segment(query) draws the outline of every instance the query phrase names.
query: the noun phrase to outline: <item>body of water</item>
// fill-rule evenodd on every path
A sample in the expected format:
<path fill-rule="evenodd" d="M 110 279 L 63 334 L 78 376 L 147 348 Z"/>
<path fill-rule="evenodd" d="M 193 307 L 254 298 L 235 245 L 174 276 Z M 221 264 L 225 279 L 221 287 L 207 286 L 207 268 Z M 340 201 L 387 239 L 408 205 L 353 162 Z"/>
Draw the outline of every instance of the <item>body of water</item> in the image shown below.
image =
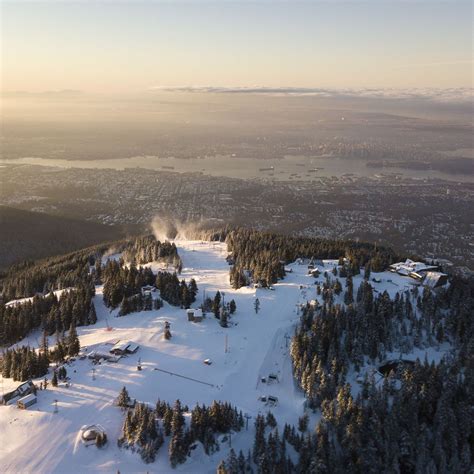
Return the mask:
<path fill-rule="evenodd" d="M 304 156 L 288 156 L 283 159 L 259 159 L 230 156 L 216 156 L 200 158 L 181 159 L 152 156 L 135 156 L 137 157 L 102 160 L 77 160 L 51 159 L 36 157 L 27 157 L 14 160 L 0 160 L 3 164 L 23 164 L 72 168 L 101 169 L 114 169 L 139 168 L 177 172 L 202 173 L 207 175 L 246 179 L 261 178 L 282 181 L 310 181 L 322 177 L 327 177 L 349 175 L 368 177 L 382 175 L 400 175 L 419 179 L 430 178 L 436 178 L 456 182 L 474 182 L 474 176 L 449 174 L 434 170 L 411 170 L 400 168 L 374 168 L 366 166 L 367 161 L 358 159 L 346 159 L 329 156 L 310 157 Z"/>

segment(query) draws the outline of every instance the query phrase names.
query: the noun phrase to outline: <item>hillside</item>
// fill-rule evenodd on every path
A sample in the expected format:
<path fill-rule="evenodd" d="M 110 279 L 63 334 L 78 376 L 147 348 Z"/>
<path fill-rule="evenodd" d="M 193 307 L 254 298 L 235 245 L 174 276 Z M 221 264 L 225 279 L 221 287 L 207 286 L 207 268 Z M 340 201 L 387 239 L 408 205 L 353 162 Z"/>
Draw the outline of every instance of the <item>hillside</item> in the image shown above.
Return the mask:
<path fill-rule="evenodd" d="M 231 447 L 236 453 L 253 451 L 255 461 L 245 461 L 261 472 L 274 472 L 273 461 L 259 455 L 258 435 L 261 416 L 271 411 L 275 417 L 279 433 L 285 435 L 288 464 L 282 472 L 310 472 L 304 466 L 321 453 L 310 436 L 320 419 L 317 434 L 319 440 L 330 422 L 336 425 L 344 418 L 331 420 L 331 411 L 325 399 L 332 399 L 334 374 L 329 371 L 325 383 L 325 392 L 318 393 L 311 410 L 305 395 L 309 382 L 303 381 L 303 391 L 299 386 L 299 376 L 294 371 L 299 361 L 295 354 L 297 345 L 319 335 L 313 331 L 303 336 L 309 318 L 327 320 L 326 308 L 344 308 L 345 293 L 336 291 L 336 272 L 343 288 L 347 286 L 347 278 L 342 276 L 339 259 L 324 259 L 314 262 L 321 274 L 316 277 L 308 272 L 308 261 L 297 260 L 286 264 L 286 275 L 269 289 L 250 286 L 233 289 L 229 279 L 228 249 L 224 242 L 174 241 L 182 263 L 181 278 L 188 282 L 194 278 L 199 289 L 194 308 L 219 291 L 227 303 L 234 299 L 237 307 L 226 328 L 210 311 L 201 322 L 190 322 L 184 309 L 164 302 L 162 308 L 136 312 L 120 317 L 120 308 L 106 307 L 103 296 L 104 284 L 97 284 L 92 299 L 97 318 L 95 323 L 77 328 L 81 349 L 79 356 L 65 364 L 71 381 L 37 392 L 38 402 L 27 410 L 20 410 L 14 406 L 0 406 L 4 429 L 0 430 L 0 461 L 5 472 L 65 473 L 70 472 L 178 472 L 213 473 L 220 462 L 226 458 L 228 468 L 233 463 Z M 170 455 L 177 443 L 186 444 L 185 438 L 166 437 L 152 464 L 145 464 L 139 452 L 119 447 L 116 442 L 124 436 L 126 415 L 114 404 L 122 386 L 126 386 L 131 397 L 154 408 L 158 399 L 173 406 L 177 399 L 190 410 L 199 405 L 211 405 L 215 399 L 228 402 L 250 419 L 248 428 L 234 429 L 231 435 L 217 434 L 218 449 L 206 454 L 204 444 L 194 441 L 174 470 L 170 465 Z M 386 339 L 394 346 L 383 348 L 383 361 L 399 359 L 403 349 L 403 359 L 409 363 L 426 359 L 434 381 L 433 367 L 452 357 L 454 345 L 443 334 L 430 344 L 440 314 L 425 333 L 425 302 L 418 304 L 413 279 L 386 271 L 373 272 L 370 281 L 375 295 L 383 295 L 399 304 L 401 294 L 408 302 L 395 317 L 394 328 L 401 321 L 404 333 Z M 336 395 L 339 404 L 346 397 L 355 397 L 348 405 L 353 411 L 368 392 L 366 406 L 387 388 L 378 370 L 382 360 L 364 356 L 365 349 L 361 346 L 358 364 L 352 365 L 346 360 L 338 369 L 348 388 Z M 137 352 L 121 358 L 114 363 L 103 360 L 96 364 L 89 357 L 92 351 L 106 355 L 117 341 L 131 341 L 139 346 Z M 81 441 L 81 427 L 97 424 L 105 430 L 109 441 L 104 448 L 88 447 Z M 359 301 L 360 288 L 368 286 L 363 273 L 352 276 L 353 293 Z M 268 424 L 264 429 L 263 442 L 270 447 L 279 434 Z M 41 331 L 35 331 L 17 345 L 40 346 Z M 329 348 L 329 365 L 339 364 L 344 355 L 340 349 Z M 396 386 L 405 386 L 404 375 L 400 380 L 390 379 L 391 397 L 397 401 Z M 430 392 L 430 402 L 443 408 L 446 401 L 436 401 L 443 389 Z M 188 428 L 193 422 L 190 411 L 182 409 L 183 425 Z M 318 350 L 320 358 L 324 355 L 327 333 L 321 333 Z M 19 385 L 10 378 L 2 378 L 3 389 L 7 391 Z M 155 261 L 144 265 L 156 274 L 163 269 L 163 264 Z M 286 425 L 301 427 L 301 437 L 287 431 Z M 102 263 L 117 261 L 121 254 L 103 256 Z M 327 445 L 325 462 L 344 463 L 331 458 L 331 447 Z M 170 324 L 171 340 L 164 338 L 166 321 Z M 165 430 L 165 420 L 156 420 L 158 431 Z M 390 328 L 390 316 L 384 311 L 384 327 Z M 276 398 L 273 405 L 260 399 L 269 395 Z M 361 451 L 362 461 L 368 460 L 374 453 Z M 469 425 L 459 440 L 461 445 L 469 434 Z M 25 454 L 24 434 L 28 431 L 28 454 Z M 322 365 L 312 374 L 324 378 Z M 402 456 L 395 462 L 402 467 L 407 460 Z M 343 324 L 340 314 L 329 317 Z M 220 471 L 235 474 L 243 471 L 230 469 Z M 361 317 L 361 304 L 353 321 Z M 461 408 L 462 392 L 460 388 L 457 395 Z M 151 293 L 154 300 L 158 297 L 158 290 Z M 323 308 L 321 315 L 315 311 L 317 307 Z M 56 337 L 49 337 L 51 347 Z M 371 318 L 380 318 L 375 311 Z M 350 360 L 355 351 L 348 351 Z M 376 415 L 367 415 L 368 422 Z M 464 326 L 465 335 L 471 330 Z M 415 403 L 411 392 L 410 403 Z"/>
<path fill-rule="evenodd" d="M 0 206 L 0 270 L 23 260 L 38 259 L 69 252 L 102 242 L 119 239 L 125 235 L 124 227 L 114 226 L 108 226 L 101 224 L 45 214 L 32 212 L 4 206 Z"/>

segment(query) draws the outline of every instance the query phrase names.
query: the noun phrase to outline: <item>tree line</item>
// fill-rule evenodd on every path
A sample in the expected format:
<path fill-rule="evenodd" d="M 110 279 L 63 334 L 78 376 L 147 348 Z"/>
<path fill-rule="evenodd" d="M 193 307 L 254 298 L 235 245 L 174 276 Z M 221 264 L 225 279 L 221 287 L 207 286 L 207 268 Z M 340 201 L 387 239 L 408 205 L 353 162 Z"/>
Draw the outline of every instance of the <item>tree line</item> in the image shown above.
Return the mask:
<path fill-rule="evenodd" d="M 74 324 L 72 322 L 67 336 L 57 333 L 56 344 L 54 348 L 49 349 L 48 336 L 45 331 L 38 351 L 27 346 L 23 346 L 16 348 L 6 349 L 0 359 L 0 369 L 3 377 L 8 378 L 12 378 L 16 381 L 24 381 L 44 376 L 48 373 L 50 362 L 62 363 L 67 356 L 72 357 L 77 355 L 80 350 L 80 344 Z"/>
<path fill-rule="evenodd" d="M 95 293 L 94 286 L 80 286 L 63 292 L 59 298 L 53 293 L 46 296 L 35 295 L 31 300 L 11 305 L 0 305 L 0 344 L 9 345 L 17 342 L 27 336 L 32 330 L 40 328 L 50 335 L 56 332 L 63 332 L 69 328 L 73 322 L 75 326 L 95 324 L 97 317 L 92 299 Z"/>
<path fill-rule="evenodd" d="M 188 308 L 195 302 L 198 289 L 195 279 L 190 279 L 189 283 L 186 283 L 184 279 L 180 281 L 176 273 L 162 272 L 158 272 L 155 283 L 156 288 L 160 291 L 160 297 L 172 305 L 184 308 Z"/>
<path fill-rule="evenodd" d="M 308 304 L 303 310 L 299 325 L 292 340 L 291 353 L 295 377 L 305 392 L 311 407 L 319 407 L 323 399 L 336 397 L 338 386 L 345 383 L 345 377 L 351 366 L 358 372 L 368 361 L 373 364 L 384 359 L 389 352 L 396 352 L 402 354 L 411 352 L 414 348 L 425 349 L 447 342 L 458 348 L 461 355 L 467 353 L 467 347 L 474 333 L 472 317 L 474 309 L 474 291 L 468 282 L 458 279 L 453 281 L 448 289 L 443 289 L 435 293 L 426 288 L 420 294 L 417 288 L 402 294 L 397 293 L 394 299 L 390 298 L 387 292 L 375 295 L 369 282 L 365 279 L 359 287 L 355 301 L 347 305 L 332 304 L 332 299 L 328 298 L 328 302 L 316 308 Z"/>
<path fill-rule="evenodd" d="M 163 300 L 160 298 L 153 298 L 150 293 L 143 295 L 141 291 L 139 293 L 130 297 L 126 297 L 124 296 L 120 305 L 119 316 L 124 316 L 131 313 L 136 312 L 145 311 L 158 310 L 163 307 Z"/>
<path fill-rule="evenodd" d="M 297 427 L 286 424 L 280 437 L 275 417 L 269 412 L 266 417 L 260 414 L 256 417 L 253 447 L 245 456 L 242 450 L 238 455 L 231 449 L 226 459 L 221 461 L 217 467 L 217 474 L 275 473 L 288 474 L 316 473 L 357 474 L 386 472 L 409 473 L 455 473 L 470 474 L 474 460 L 472 446 L 474 431 L 474 422 L 470 414 L 474 405 L 474 351 L 462 363 L 456 358 L 442 360 L 439 364 L 418 361 L 396 375 L 392 373 L 379 382 L 373 377 L 365 379 L 357 396 L 353 396 L 350 384 L 339 384 L 336 395 L 323 400 L 321 406 L 321 418 L 313 431 L 309 428 L 307 414 L 300 417 Z M 295 451 L 296 459 L 288 455 L 288 444 Z"/>
<path fill-rule="evenodd" d="M 137 267 L 132 264 L 129 266 L 124 266 L 122 261 L 109 260 L 101 271 L 101 277 L 104 283 L 103 292 L 103 296 L 106 306 L 114 308 L 121 304 L 123 309 L 121 309 L 122 314 L 126 314 L 131 311 L 131 307 L 141 308 L 145 309 L 145 305 L 150 310 L 150 300 L 151 296 L 147 297 L 142 296 L 142 287 L 147 286 L 156 287 L 160 293 L 160 298 L 172 305 L 188 309 L 195 300 L 198 289 L 195 280 L 191 279 L 187 284 L 184 279 L 179 280 L 178 274 L 160 271 L 155 276 L 151 269 L 147 267 Z"/>
<path fill-rule="evenodd" d="M 230 270 L 230 278 L 232 284 L 236 289 L 249 283 L 249 274 L 254 282 L 258 282 L 265 286 L 269 286 L 285 275 L 284 265 L 294 261 L 298 258 L 334 259 L 344 256 L 351 262 L 351 266 L 356 269 L 368 265 L 375 271 L 382 271 L 400 258 L 394 251 L 388 248 L 347 240 L 333 240 L 317 238 L 287 236 L 269 232 L 264 232 L 242 228 L 236 228 L 225 233 L 225 238 L 230 254 L 228 261 L 232 266 Z"/>
<path fill-rule="evenodd" d="M 269 473 L 288 474 L 298 472 L 287 450 L 287 439 L 279 434 L 277 422 L 274 416 L 270 411 L 266 415 L 258 414 L 255 420 L 254 427 L 255 431 L 252 449 L 245 455 L 241 449 L 237 455 L 234 449 L 230 450 L 228 457 L 220 462 L 217 468 L 217 474 L 233 474 L 262 473 Z"/>
<path fill-rule="evenodd" d="M 172 265 L 180 272 L 182 264 L 175 244 L 167 241 L 161 242 L 153 236 L 149 235 L 147 236 L 138 237 L 128 242 L 123 246 L 122 253 L 122 257 L 126 262 L 140 265 L 154 261 L 165 262 Z"/>
<path fill-rule="evenodd" d="M 0 345 L 9 345 L 18 341 L 27 336 L 32 330 L 40 328 L 50 334 L 67 330 L 73 321 L 76 326 L 92 324 L 96 322 L 96 314 L 92 299 L 95 293 L 94 280 L 91 269 L 108 247 L 103 244 L 65 255 L 45 259 L 38 262 L 25 262 L 12 266 L 0 276 Z M 8 305 L 9 301 L 20 298 L 31 298 L 31 300 Z M 59 298 L 52 291 L 66 289 Z"/>
<path fill-rule="evenodd" d="M 105 305 L 108 307 L 117 308 L 124 298 L 129 298 L 141 292 L 142 287 L 148 285 L 153 285 L 155 282 L 155 277 L 152 271 L 149 267 L 138 267 L 134 265 L 125 266 L 122 259 L 118 261 L 114 260 L 108 260 L 101 270 L 100 278 L 103 283 L 103 297 Z"/>
<path fill-rule="evenodd" d="M 449 287 L 434 292 L 429 289 L 408 291 L 391 299 L 386 292 L 375 296 L 368 280 L 362 281 L 354 302 L 346 306 L 332 304 L 330 300 L 317 308 L 305 307 L 291 345 L 291 354 L 295 376 L 308 399 L 308 408 L 321 410 L 322 419 L 313 433 L 292 441 L 300 457 L 295 472 L 384 472 L 388 469 L 394 472 L 468 472 L 474 461 L 472 447 L 474 424 L 468 414 L 474 405 L 474 287 L 472 281 L 454 278 Z M 358 396 L 353 396 L 346 377 L 350 371 L 359 372 L 367 364 L 381 364 L 388 352 L 407 353 L 416 348 L 423 350 L 435 349 L 442 343 L 449 343 L 453 351 L 438 364 L 418 361 L 411 364 L 400 364 L 379 382 L 365 371 Z"/>
<path fill-rule="evenodd" d="M 200 441 L 206 453 L 209 454 L 219 449 L 215 435 L 232 431 L 240 431 L 244 424 L 244 419 L 242 413 L 228 403 L 215 401 L 209 407 L 197 405 L 191 410 L 189 426 L 186 426 L 184 414 L 190 410 L 187 406 L 182 406 L 180 400 L 176 400 L 173 406 L 165 402 L 158 400 L 154 408 L 142 403 L 137 403 L 132 409 L 128 409 L 123 423 L 121 436 L 118 441 L 119 447 L 135 450 L 139 453 L 144 462 L 150 463 L 154 461 L 158 451 L 163 444 L 166 437 L 170 438 L 168 452 L 170 464 L 174 467 L 185 462 L 196 441 Z M 124 386 L 118 398 L 118 405 L 127 408 L 130 404 L 130 398 Z"/>
<path fill-rule="evenodd" d="M 52 291 L 67 288 L 81 286 L 89 286 L 92 281 L 90 269 L 96 261 L 100 261 L 101 255 L 108 249 L 108 245 L 99 245 L 69 254 L 49 258 L 36 262 L 25 262 L 11 266 L 7 271 L 0 275 L 0 299 L 5 303 L 14 299 L 34 296 L 39 293 L 44 295 Z"/>

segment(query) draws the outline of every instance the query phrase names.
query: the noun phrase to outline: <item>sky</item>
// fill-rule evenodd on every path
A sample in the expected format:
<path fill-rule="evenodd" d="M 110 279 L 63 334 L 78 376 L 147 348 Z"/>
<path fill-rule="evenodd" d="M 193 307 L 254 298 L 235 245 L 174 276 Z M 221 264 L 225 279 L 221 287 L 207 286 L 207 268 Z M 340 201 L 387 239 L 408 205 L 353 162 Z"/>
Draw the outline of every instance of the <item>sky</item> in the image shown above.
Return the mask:
<path fill-rule="evenodd" d="M 63 1 L 35 2 L 1 0 L 1 91 L 21 91 L 36 92 L 68 89 L 93 92 L 140 92 L 155 87 L 189 86 L 371 88 L 472 88 L 473 70 L 473 3 L 469 1 L 347 1 L 262 1 L 258 2 L 202 1 Z"/>

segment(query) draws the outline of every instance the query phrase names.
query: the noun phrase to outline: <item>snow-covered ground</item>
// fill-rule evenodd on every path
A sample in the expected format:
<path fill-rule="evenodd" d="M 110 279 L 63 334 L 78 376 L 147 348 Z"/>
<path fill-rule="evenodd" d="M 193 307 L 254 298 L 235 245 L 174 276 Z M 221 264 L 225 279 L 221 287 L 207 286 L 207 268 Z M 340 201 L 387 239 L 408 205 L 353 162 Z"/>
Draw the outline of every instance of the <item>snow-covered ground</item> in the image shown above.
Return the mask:
<path fill-rule="evenodd" d="M 14 306 L 28 302 L 33 300 L 33 297 L 27 297 L 25 298 L 11 300 L 5 304 L 7 305 L 5 306 Z M 57 290 L 51 293 L 53 293 L 54 294 L 59 298 L 64 293 L 74 288 L 64 288 L 66 289 Z M 51 294 L 50 292 L 49 294 L 48 292 L 47 296 Z"/>
<path fill-rule="evenodd" d="M 158 311 L 146 311 L 119 318 L 104 306 L 100 286 L 94 299 L 99 322 L 93 326 L 78 328 L 81 346 L 88 351 L 121 340 L 130 340 L 140 345 L 138 352 L 115 363 L 92 364 L 88 359 L 74 361 L 67 369 L 72 382 L 69 388 L 61 386 L 38 392 L 38 403 L 24 411 L 12 406 L 0 406 L 0 472 L 71 473 L 100 472 L 177 472 L 213 473 L 219 461 L 227 456 L 229 448 L 227 444 L 211 457 L 204 455 L 202 449 L 196 449 L 186 463 L 173 470 L 168 463 L 167 443 L 160 449 L 155 464 L 144 464 L 138 455 L 117 446 L 124 414 L 112 403 L 125 384 L 132 398 L 154 404 L 158 398 L 172 403 L 178 398 L 191 407 L 198 403 L 210 404 L 214 399 L 228 401 L 252 417 L 249 424 L 252 428 L 256 415 L 269 409 L 257 398 L 262 395 L 273 395 L 279 398 L 279 404 L 271 409 L 280 424 L 296 424 L 304 409 L 304 396 L 293 382 L 289 352 L 289 340 L 299 319 L 297 305 L 317 298 L 315 279 L 307 273 L 307 265 L 291 264 L 292 271 L 271 290 L 248 288 L 233 290 L 229 284 L 229 267 L 225 259 L 227 252 L 225 244 L 194 241 L 177 241 L 178 251 L 183 261 L 182 278 L 195 278 L 199 288 L 196 307 L 205 295 L 213 297 L 217 290 L 224 293 L 225 301 L 236 300 L 238 310 L 231 320 L 231 327 L 224 329 L 211 314 L 200 323 L 188 322 L 185 311 L 167 304 Z M 83 446 L 78 437 L 80 427 L 87 424 L 99 424 L 105 428 L 109 441 L 105 449 Z M 410 278 L 387 272 L 375 275 L 381 282 L 371 284 L 379 291 L 388 290 L 391 295 L 410 287 Z M 247 451 L 253 443 L 253 429 L 232 435 L 232 447 Z M 172 340 L 163 340 L 164 321 L 171 322 Z M 279 381 L 270 385 L 259 381 L 271 373 L 278 374 Z M 336 261 L 325 261 L 317 267 L 330 272 Z M 19 384 L 6 379 L 0 381 L 5 391 Z M 155 368 L 199 380 L 194 381 L 159 371 Z M 255 297 L 260 300 L 260 311 L 256 314 L 254 308 Z M 354 293 L 363 277 L 359 276 L 354 279 Z M 143 370 L 138 372 L 137 364 L 140 357 Z M 212 365 L 203 364 L 203 359 L 212 359 Z M 56 399 L 59 413 L 53 412 Z M 108 332 L 107 324 L 114 328 Z"/>

